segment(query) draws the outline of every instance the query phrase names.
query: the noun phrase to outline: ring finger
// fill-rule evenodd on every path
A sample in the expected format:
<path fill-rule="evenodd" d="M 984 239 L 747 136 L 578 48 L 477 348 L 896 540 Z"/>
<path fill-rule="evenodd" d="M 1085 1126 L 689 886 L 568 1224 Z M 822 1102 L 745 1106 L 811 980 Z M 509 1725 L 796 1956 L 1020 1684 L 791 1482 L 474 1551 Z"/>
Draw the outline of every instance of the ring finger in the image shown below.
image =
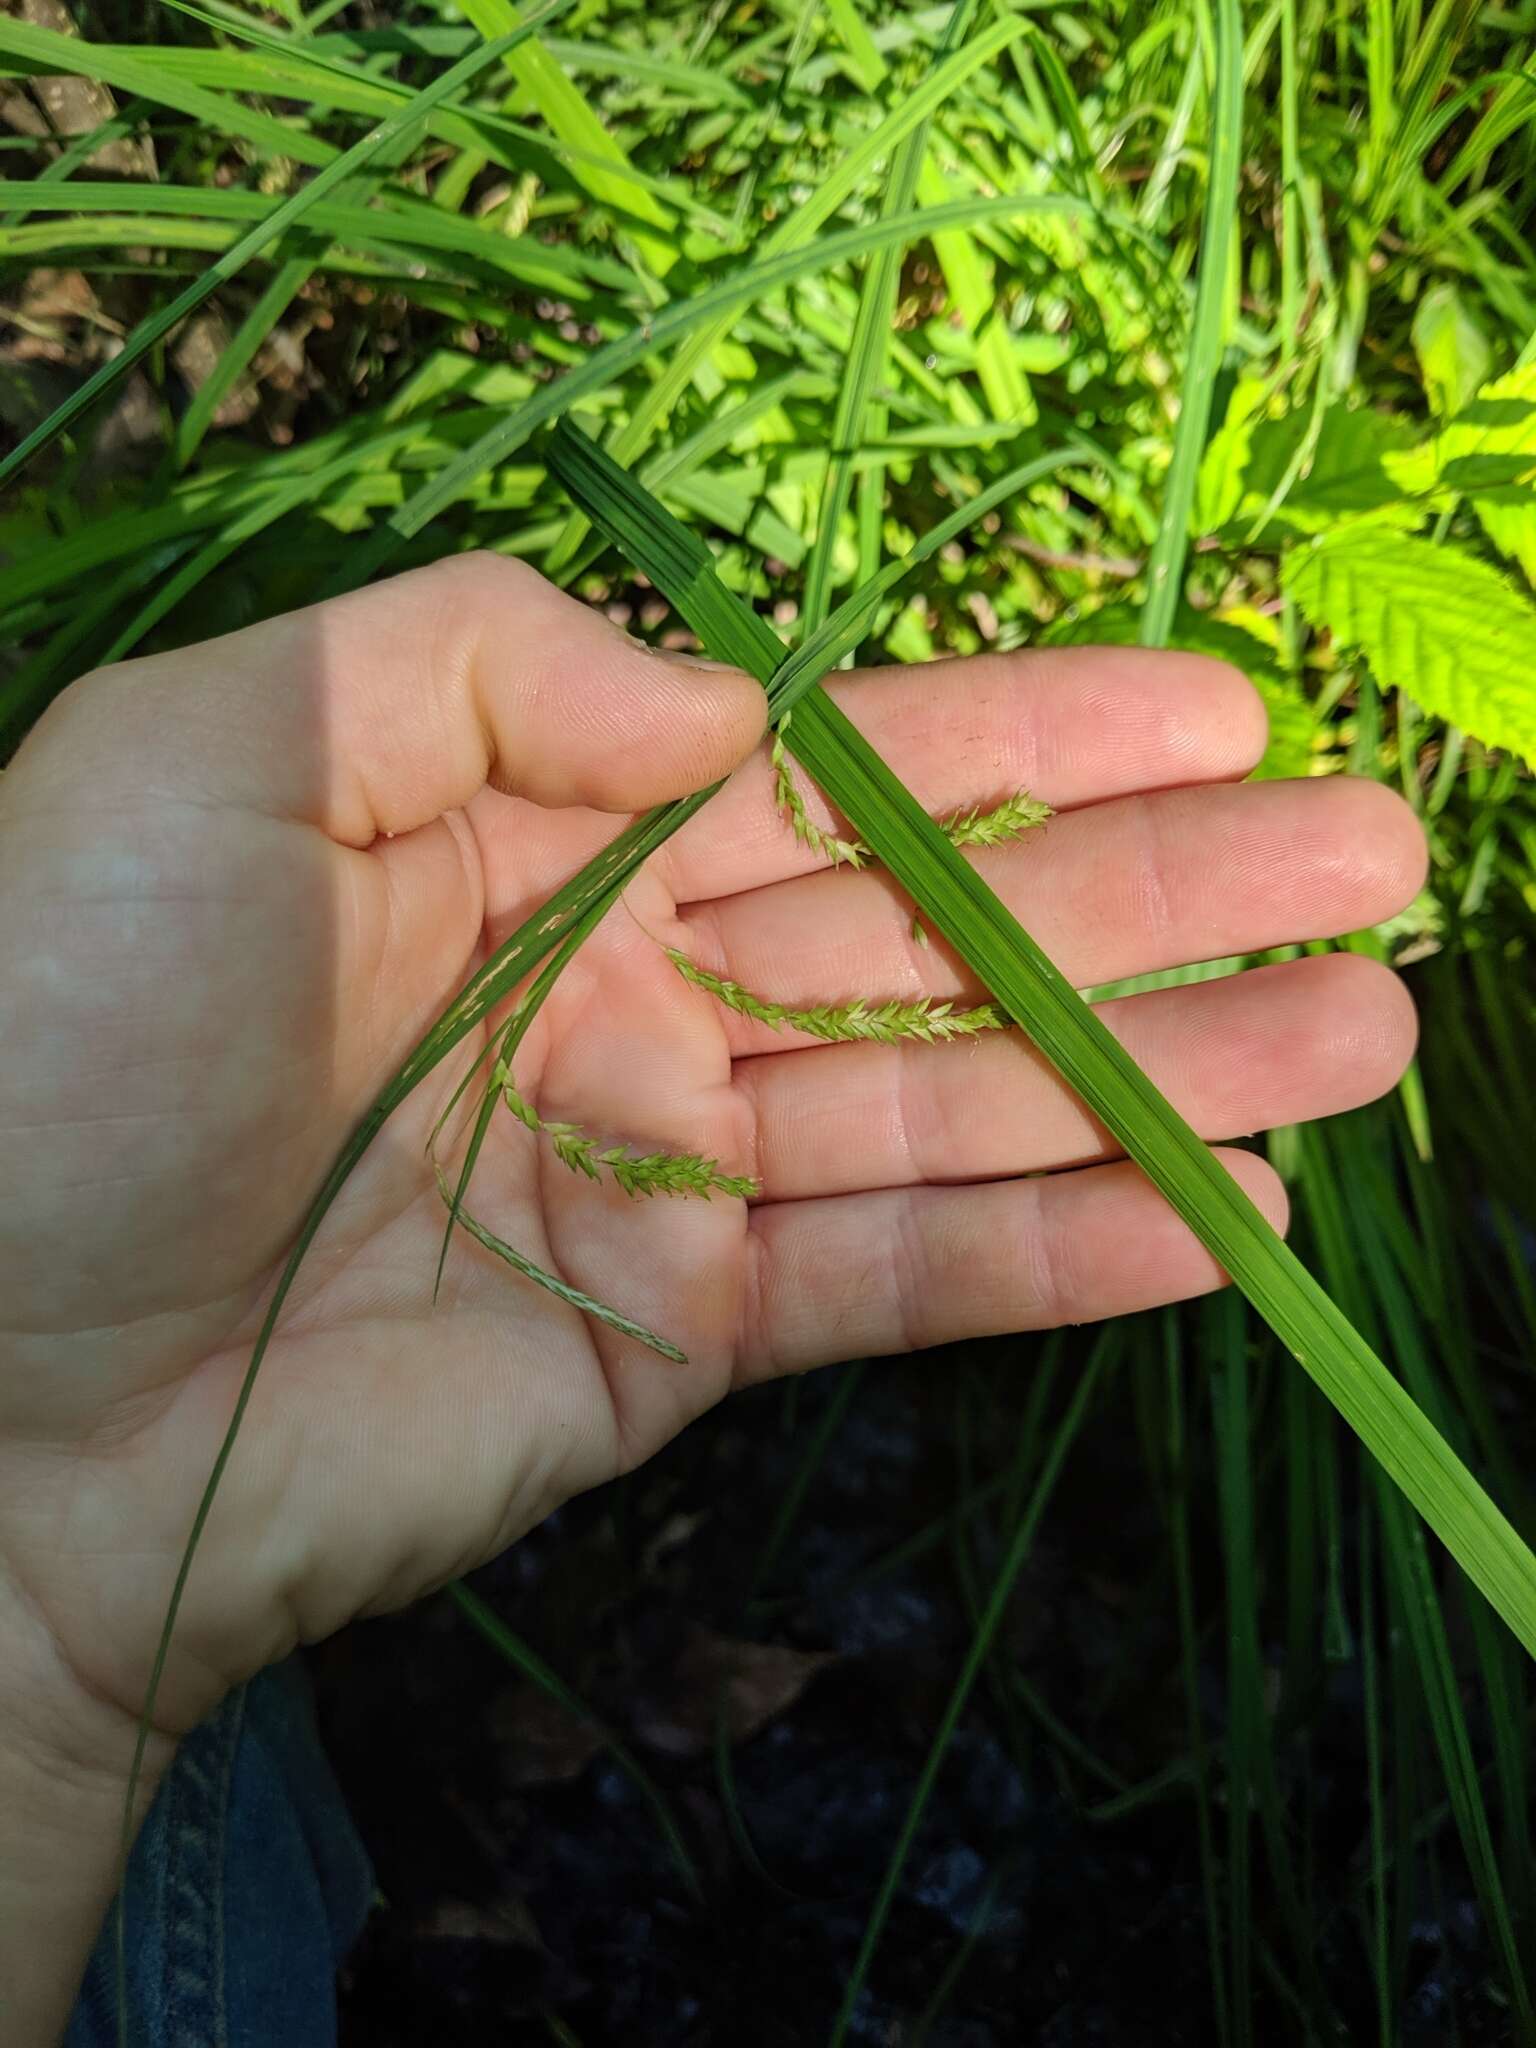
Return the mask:
<path fill-rule="evenodd" d="M 734 1078 L 750 1103 L 755 1139 L 753 1165 L 769 1202 L 923 1184 L 972 1182 L 1094 1162 L 1117 1155 L 1117 1145 L 1023 1036 L 1010 1031 L 943 1046 L 911 1042 L 825 1046 L 740 1060 Z M 1357 956 L 1340 953 L 1106 1003 L 1099 1015 L 1200 1135 L 1216 1142 L 1358 1106 L 1392 1087 L 1411 1057 L 1415 1038 L 1414 1009 L 1400 981 L 1385 968 Z"/>

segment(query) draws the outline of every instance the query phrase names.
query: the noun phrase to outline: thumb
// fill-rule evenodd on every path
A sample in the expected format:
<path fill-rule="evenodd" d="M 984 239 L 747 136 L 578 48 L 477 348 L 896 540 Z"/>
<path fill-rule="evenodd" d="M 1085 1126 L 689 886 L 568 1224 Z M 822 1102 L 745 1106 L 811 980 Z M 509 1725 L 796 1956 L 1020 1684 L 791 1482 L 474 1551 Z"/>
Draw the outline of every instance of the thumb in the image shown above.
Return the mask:
<path fill-rule="evenodd" d="M 121 665 L 59 701 L 71 752 L 98 719 L 120 769 L 125 744 L 137 754 L 134 769 L 179 793 L 303 819 L 348 845 L 366 845 L 381 832 L 405 833 L 467 803 L 487 783 L 548 806 L 582 805 L 622 813 L 683 795 L 727 775 L 762 737 L 766 699 L 758 683 L 736 670 L 647 648 L 519 562 L 475 553 L 454 558 L 202 645 Z M 46 719 L 33 744 L 48 754 Z"/>

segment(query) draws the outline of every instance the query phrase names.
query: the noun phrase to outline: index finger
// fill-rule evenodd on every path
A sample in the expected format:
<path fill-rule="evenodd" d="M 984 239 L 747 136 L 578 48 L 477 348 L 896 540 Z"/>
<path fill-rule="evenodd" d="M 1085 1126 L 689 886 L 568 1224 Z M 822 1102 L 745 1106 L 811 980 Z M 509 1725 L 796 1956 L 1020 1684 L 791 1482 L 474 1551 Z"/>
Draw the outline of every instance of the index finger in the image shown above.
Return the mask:
<path fill-rule="evenodd" d="M 1224 662 L 1193 654 L 1112 647 L 1076 647 L 1022 651 L 835 675 L 825 685 L 895 772 L 934 815 L 998 803 L 1022 790 L 1060 810 L 1158 789 L 1241 779 L 1259 762 L 1267 740 L 1267 715 L 1248 679 Z M 830 864 L 795 838 L 775 798 L 775 777 L 764 748 L 741 765 L 721 793 L 670 842 L 658 859 L 676 901 L 690 902 L 762 887 Z M 801 772 L 797 782 L 814 823 L 835 833 L 847 828 Z"/>

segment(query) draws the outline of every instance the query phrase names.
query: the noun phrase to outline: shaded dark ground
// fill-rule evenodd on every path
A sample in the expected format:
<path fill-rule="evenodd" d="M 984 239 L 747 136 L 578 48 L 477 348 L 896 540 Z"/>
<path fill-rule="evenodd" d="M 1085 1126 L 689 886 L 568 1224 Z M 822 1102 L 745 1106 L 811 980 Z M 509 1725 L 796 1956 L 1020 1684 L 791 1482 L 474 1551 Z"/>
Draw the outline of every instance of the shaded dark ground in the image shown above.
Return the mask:
<path fill-rule="evenodd" d="M 755 1559 L 844 1372 L 736 1399 L 626 1483 L 574 1504 L 477 1577 L 475 1587 L 603 1717 L 663 1786 L 703 1875 L 704 1903 L 691 1898 L 650 1811 L 593 1734 L 506 1665 L 447 1599 L 348 1632 L 315 1660 L 329 1745 L 376 1862 L 384 1899 L 343 1988 L 346 2047 L 530 2041 L 808 2048 L 826 2040 L 889 1851 L 969 1637 L 967 1598 L 991 1584 L 1000 1526 L 985 1503 L 957 1542 L 954 1502 L 1001 1468 L 1040 1353 L 1017 1340 L 866 1367 L 758 1604 L 745 1600 Z M 1156 1782 L 1188 1749 L 1164 1534 L 1132 1427 L 1129 1374 L 1107 1381 L 1024 1569 L 1004 1631 L 1006 1656 L 1106 1769 L 1142 1792 L 1120 1816 L 1102 1806 L 1116 1795 L 1005 1684 L 1002 1658 L 979 1684 L 940 1778 L 850 2038 L 939 2048 L 1200 2043 L 1215 2039 L 1194 1805 L 1184 1778 Z M 1287 1806 L 1307 1817 L 1323 1882 L 1308 1943 L 1351 2041 L 1377 2038 L 1358 1902 L 1365 1766 L 1357 1671 L 1341 1665 L 1311 1709 L 1307 1745 L 1276 1735 Z M 1445 1842 L 1415 1918 L 1404 2044 L 1511 2040 L 1464 1876 Z M 1258 1830 L 1256 2041 L 1306 2040 L 1289 1985 L 1296 1950 L 1265 1894 Z M 1215 1582 L 1204 1588 L 1203 1700 L 1213 1740 L 1221 1741 L 1223 1645 Z M 917 2023 L 981 1910 L 981 1934 L 926 2035 Z M 735 1826 L 713 1754 L 717 1702 L 727 1684 Z M 930 1547 L 871 1576 L 868 1567 L 926 1528 Z M 1197 1571 L 1219 1570 L 1216 1531 L 1196 1526 Z"/>

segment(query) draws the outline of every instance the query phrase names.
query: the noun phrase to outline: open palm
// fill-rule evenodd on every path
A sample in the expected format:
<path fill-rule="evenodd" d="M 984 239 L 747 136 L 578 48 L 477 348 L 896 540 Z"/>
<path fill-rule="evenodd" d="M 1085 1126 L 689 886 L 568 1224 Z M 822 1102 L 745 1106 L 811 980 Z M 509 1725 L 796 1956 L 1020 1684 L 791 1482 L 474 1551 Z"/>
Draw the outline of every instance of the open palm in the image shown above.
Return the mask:
<path fill-rule="evenodd" d="M 544 1139 L 499 1112 L 472 1187 L 470 1209 L 518 1250 L 683 1347 L 681 1366 L 568 1307 L 459 1234 L 432 1304 L 444 1212 L 424 1149 L 471 1044 L 418 1091 L 374 1145 L 325 1224 L 278 1330 L 196 1564 L 160 1702 L 167 1728 L 191 1726 L 231 1682 L 360 1612 L 396 1605 L 491 1554 L 568 1496 L 641 1460 L 734 1385 L 830 1360 L 1120 1312 L 1218 1284 L 1210 1258 L 1015 1032 L 946 1045 L 822 1045 L 742 1019 L 678 976 L 665 947 L 787 1004 L 975 993 L 950 954 L 913 936 L 910 908 L 879 871 L 832 868 L 793 837 L 775 807 L 755 684 L 644 650 L 516 564 L 470 557 L 202 647 L 113 670 L 66 696 L 24 751 L 2 794 L 0 1136 L 7 1160 L 0 1240 L 0 1557 L 80 1678 L 131 1713 L 139 1703 L 170 1581 L 280 1260 L 315 1187 L 365 1106 L 476 962 L 619 828 L 617 815 L 738 772 L 646 871 L 570 968 L 517 1057 L 517 1084 L 545 1117 L 577 1120 L 604 1142 L 705 1154 L 762 1184 L 760 1200 L 638 1200 L 570 1173 Z M 1059 814 L 1020 842 L 972 857 L 1078 984 L 1343 932 L 1396 912 L 1420 886 L 1423 852 L 1410 812 L 1375 786 L 1338 780 L 1237 785 L 1263 749 L 1263 712 L 1239 676 L 1196 658 L 1103 651 L 1004 657 L 839 680 L 844 705 L 936 814 L 1031 789 Z M 1413 1016 L 1396 980 L 1366 960 L 1337 954 L 1111 1004 L 1112 1026 L 1199 1130 L 1217 1140 L 1349 1106 L 1391 1085 L 1412 1050 Z M 1284 1195 L 1262 1160 L 1236 1152 L 1230 1166 L 1277 1219 Z"/>

